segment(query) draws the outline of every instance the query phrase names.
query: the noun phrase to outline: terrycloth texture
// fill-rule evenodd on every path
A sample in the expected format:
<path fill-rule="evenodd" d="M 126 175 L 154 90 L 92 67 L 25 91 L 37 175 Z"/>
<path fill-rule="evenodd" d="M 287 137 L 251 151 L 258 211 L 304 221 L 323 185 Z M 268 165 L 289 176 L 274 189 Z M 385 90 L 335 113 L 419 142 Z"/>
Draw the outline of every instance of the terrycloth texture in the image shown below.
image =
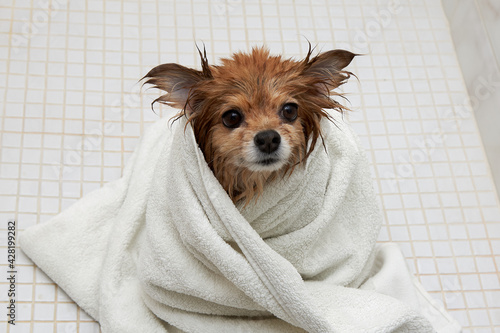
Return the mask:
<path fill-rule="evenodd" d="M 296 168 L 292 175 L 270 185 L 256 204 L 238 208 L 233 204 L 208 167 L 189 127 L 181 120 L 169 127 L 167 120 L 161 120 L 151 128 L 130 160 L 122 178 L 90 194 L 50 221 L 33 227 L 22 233 L 20 241 L 23 251 L 101 325 L 103 332 L 342 332 L 433 332 L 431 325 L 420 313 L 425 313 L 440 332 L 459 332 L 459 327 L 444 312 L 431 304 L 429 296 L 412 279 L 396 246 L 389 244 L 377 247 L 375 243 L 380 227 L 380 218 L 366 161 L 353 132 L 339 119 L 337 126 L 323 120 L 324 145 L 318 144 L 304 168 Z"/>

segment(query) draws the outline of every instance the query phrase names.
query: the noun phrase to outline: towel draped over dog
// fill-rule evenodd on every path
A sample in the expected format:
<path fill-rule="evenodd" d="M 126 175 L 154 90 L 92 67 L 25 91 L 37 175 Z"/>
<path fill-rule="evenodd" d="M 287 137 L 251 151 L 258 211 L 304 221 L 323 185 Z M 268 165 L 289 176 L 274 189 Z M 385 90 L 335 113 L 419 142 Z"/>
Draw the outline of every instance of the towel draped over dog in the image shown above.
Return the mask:
<path fill-rule="evenodd" d="M 103 332 L 383 332 L 459 332 L 459 326 L 430 297 L 409 273 L 401 253 L 394 244 L 376 245 L 381 219 L 367 162 L 356 137 L 342 120 L 322 120 L 323 144 L 317 144 L 305 165 L 269 184 L 257 200 L 245 206 L 234 205 L 209 168 L 195 140 L 191 127 L 182 119 L 170 124 L 163 118 L 149 129 L 125 168 L 123 177 L 89 194 L 48 222 L 31 227 L 21 234 L 21 249 L 82 308 L 100 323 Z"/>

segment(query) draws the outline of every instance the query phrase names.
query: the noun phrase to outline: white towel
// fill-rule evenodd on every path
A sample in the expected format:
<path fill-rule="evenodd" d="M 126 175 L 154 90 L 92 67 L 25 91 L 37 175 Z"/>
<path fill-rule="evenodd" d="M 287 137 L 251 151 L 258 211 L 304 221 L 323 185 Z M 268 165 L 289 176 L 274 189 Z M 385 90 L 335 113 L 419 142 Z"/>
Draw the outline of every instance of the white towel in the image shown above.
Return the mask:
<path fill-rule="evenodd" d="M 171 126 L 164 118 L 151 127 L 125 168 L 123 177 L 90 194 L 48 222 L 31 227 L 21 234 L 20 240 L 23 251 L 88 313 L 99 322 L 103 332 L 431 332 L 460 332 L 460 327 L 423 290 L 410 275 L 401 254 L 395 245 L 375 246 L 381 221 L 366 160 L 357 139 L 348 126 L 337 118 L 336 125 L 323 120 L 324 146 L 319 143 L 303 168 L 296 168 L 292 174 L 268 185 L 257 203 L 237 208 L 213 175 L 196 143 L 191 129 L 182 118 Z"/>

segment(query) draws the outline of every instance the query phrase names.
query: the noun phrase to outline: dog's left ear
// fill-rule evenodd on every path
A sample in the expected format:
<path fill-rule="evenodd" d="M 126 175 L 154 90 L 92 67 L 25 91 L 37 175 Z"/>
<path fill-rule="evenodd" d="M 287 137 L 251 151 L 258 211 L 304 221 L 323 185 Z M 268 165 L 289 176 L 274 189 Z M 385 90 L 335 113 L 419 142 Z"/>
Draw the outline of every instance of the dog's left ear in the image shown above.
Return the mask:
<path fill-rule="evenodd" d="M 351 63 L 356 54 L 345 50 L 337 49 L 322 53 L 315 57 L 311 58 L 310 57 L 311 50 L 304 61 L 305 68 L 303 73 L 306 75 L 311 76 L 318 80 L 318 88 L 322 90 L 321 92 L 328 95 L 330 91 L 336 88 L 345 82 L 349 77 L 351 73 L 342 70 Z"/>

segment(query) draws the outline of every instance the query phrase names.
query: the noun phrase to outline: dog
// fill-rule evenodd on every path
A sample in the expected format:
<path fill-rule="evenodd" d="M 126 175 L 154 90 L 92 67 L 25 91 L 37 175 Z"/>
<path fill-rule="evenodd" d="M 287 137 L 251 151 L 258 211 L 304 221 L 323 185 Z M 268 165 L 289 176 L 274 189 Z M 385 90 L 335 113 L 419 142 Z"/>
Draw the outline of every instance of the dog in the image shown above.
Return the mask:
<path fill-rule="evenodd" d="M 313 56 L 313 50 L 310 44 L 308 52 L 303 60 L 286 59 L 278 55 L 271 55 L 266 47 L 254 47 L 250 53 L 237 52 L 229 58 L 221 59 L 221 65 L 209 65 L 206 54 L 198 49 L 201 60 L 201 70 L 191 69 L 175 63 L 162 64 L 154 68 L 143 77 L 144 83 L 167 92 L 152 102 L 152 106 L 156 103 L 163 103 L 182 110 L 176 117 L 187 117 L 187 123 L 192 126 L 196 140 L 209 166 L 220 183 L 233 201 L 247 204 L 254 198 L 258 198 L 267 184 L 293 171 L 296 167 L 304 164 L 318 141 L 322 136 L 320 122 L 323 118 L 331 119 L 325 108 L 343 112 L 348 109 L 330 97 L 343 94 L 331 91 L 344 83 L 353 73 L 343 70 L 357 54 L 344 50 L 332 50 Z"/>

